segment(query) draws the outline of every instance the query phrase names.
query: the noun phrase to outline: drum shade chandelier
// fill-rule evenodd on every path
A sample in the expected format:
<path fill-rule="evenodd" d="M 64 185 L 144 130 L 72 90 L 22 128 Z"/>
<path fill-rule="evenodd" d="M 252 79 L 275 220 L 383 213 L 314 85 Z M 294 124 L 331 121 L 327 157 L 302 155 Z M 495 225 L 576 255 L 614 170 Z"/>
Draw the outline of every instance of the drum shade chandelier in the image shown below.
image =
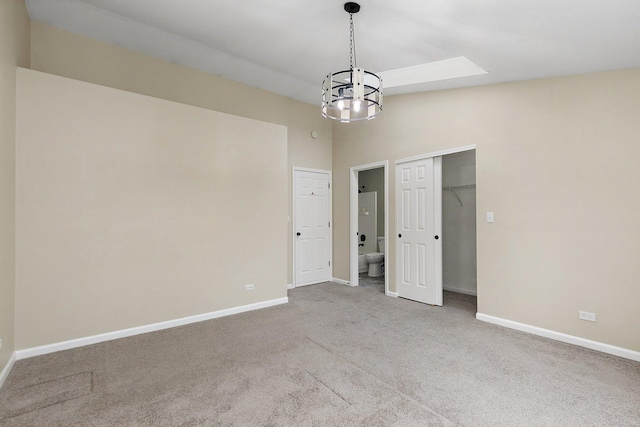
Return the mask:
<path fill-rule="evenodd" d="M 343 122 L 351 122 L 372 119 L 379 114 L 382 109 L 382 79 L 376 74 L 357 67 L 353 18 L 353 14 L 357 13 L 360 9 L 360 5 L 353 2 L 344 3 L 344 10 L 349 13 L 350 33 L 350 69 L 327 74 L 323 82 L 322 103 L 322 116 Z"/>

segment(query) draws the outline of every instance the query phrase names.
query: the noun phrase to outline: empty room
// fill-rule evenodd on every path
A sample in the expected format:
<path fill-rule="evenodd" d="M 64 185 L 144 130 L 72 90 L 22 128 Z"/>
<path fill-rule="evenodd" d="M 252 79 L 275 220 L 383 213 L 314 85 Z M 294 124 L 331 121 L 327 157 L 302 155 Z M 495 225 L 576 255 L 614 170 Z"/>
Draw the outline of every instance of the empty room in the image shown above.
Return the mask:
<path fill-rule="evenodd" d="M 363 1 L 53 0 L 0 0 L 0 426 L 126 425 L 333 426 L 640 426 L 640 193 L 635 188 L 640 182 L 640 4 L 636 0 L 602 1 Z"/>

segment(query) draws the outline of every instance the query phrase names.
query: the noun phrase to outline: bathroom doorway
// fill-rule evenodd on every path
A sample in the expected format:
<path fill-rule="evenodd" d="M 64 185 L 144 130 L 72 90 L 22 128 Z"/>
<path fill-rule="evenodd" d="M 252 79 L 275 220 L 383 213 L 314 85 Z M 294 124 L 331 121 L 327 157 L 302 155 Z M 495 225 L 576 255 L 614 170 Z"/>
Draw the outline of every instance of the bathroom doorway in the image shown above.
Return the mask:
<path fill-rule="evenodd" d="M 386 237 L 388 233 L 388 161 L 351 167 L 350 206 L 350 285 L 368 287 L 388 295 L 388 270 L 385 266 L 387 249 Z"/>

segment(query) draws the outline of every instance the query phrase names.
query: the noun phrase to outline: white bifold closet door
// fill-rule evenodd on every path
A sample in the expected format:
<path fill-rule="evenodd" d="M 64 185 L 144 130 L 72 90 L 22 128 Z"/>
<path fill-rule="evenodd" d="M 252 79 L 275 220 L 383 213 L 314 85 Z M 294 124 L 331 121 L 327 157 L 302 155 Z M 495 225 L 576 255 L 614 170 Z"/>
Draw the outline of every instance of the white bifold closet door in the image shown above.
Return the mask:
<path fill-rule="evenodd" d="M 441 202 L 442 186 L 442 157 L 429 158 L 396 164 L 396 273 L 397 296 L 429 304 L 441 306 L 443 301 L 442 276 Z"/>

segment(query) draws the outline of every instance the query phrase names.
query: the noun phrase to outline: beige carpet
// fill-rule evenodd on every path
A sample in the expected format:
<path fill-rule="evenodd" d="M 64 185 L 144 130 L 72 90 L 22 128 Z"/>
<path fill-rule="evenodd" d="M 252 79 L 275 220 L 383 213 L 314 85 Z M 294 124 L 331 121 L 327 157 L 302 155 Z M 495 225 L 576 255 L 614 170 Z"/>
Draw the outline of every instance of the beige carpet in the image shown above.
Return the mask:
<path fill-rule="evenodd" d="M 640 363 L 635 362 L 495 326 L 475 320 L 475 297 L 445 293 L 445 306 L 438 308 L 384 296 L 374 288 L 355 288 L 329 283 L 290 290 L 290 303 L 286 305 L 76 349 L 17 362 L 0 394 L 0 425 L 41 426 L 163 425 L 316 426 L 419 426 L 436 425 L 495 426 L 640 426 Z"/>

